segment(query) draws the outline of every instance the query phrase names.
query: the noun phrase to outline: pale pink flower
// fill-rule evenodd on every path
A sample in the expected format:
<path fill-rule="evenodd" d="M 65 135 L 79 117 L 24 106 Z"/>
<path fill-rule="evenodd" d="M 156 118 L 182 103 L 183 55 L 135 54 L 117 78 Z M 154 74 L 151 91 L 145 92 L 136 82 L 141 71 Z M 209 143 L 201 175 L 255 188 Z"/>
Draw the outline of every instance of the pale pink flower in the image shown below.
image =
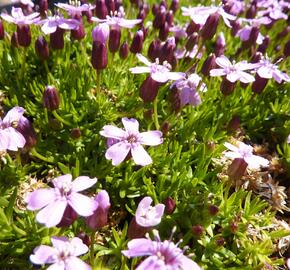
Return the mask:
<path fill-rule="evenodd" d="M 27 204 L 27 209 L 32 211 L 36 210 L 41 209 L 36 216 L 36 220 L 40 223 L 44 224 L 47 227 L 51 227 L 55 226 L 60 223 L 66 208 L 68 205 L 73 208 L 74 211 L 81 216 L 89 216 L 93 214 L 97 206 L 93 199 L 79 193 L 79 191 L 82 191 L 92 186 L 97 182 L 96 178 L 92 179 L 86 176 L 82 176 L 78 177 L 72 182 L 72 175 L 66 174 L 67 175 L 60 176 L 56 178 L 52 181 L 54 188 L 42 188 L 34 191 L 28 194 L 25 200 Z"/>
<path fill-rule="evenodd" d="M 151 204 L 153 201 L 151 197 L 147 196 L 142 199 L 139 203 L 136 212 L 135 216 L 137 224 L 143 227 L 150 227 L 158 225 L 161 221 L 161 219 L 164 213 L 165 205 L 163 204 L 158 204 L 153 207 L 152 208 Z"/>
<path fill-rule="evenodd" d="M 39 13 L 33 13 L 26 16 L 23 13 L 22 9 L 21 8 L 17 8 L 13 7 L 12 6 L 11 15 L 5 13 L 1 13 L 1 17 L 8 22 L 13 23 L 17 25 L 27 25 L 32 24 L 38 21 L 40 17 L 39 18 Z"/>
<path fill-rule="evenodd" d="M 34 264 L 40 265 L 47 264 L 53 264 L 46 269 L 53 270 L 91 270 L 90 266 L 77 257 L 88 252 L 88 247 L 84 244 L 80 238 L 76 237 L 69 239 L 66 237 L 51 237 L 52 247 L 45 245 L 41 245 L 35 248 L 33 252 L 34 254 L 30 255 L 30 261 Z"/>
<path fill-rule="evenodd" d="M 186 38 L 188 36 L 186 32 L 186 28 L 185 28 L 178 26 L 173 26 L 169 28 L 169 31 L 173 33 L 175 35 L 173 36 L 179 39 L 184 38 Z"/>
<path fill-rule="evenodd" d="M 186 49 L 179 48 L 175 50 L 174 54 L 177 59 L 189 58 L 194 59 L 196 57 L 197 59 L 201 59 L 203 55 L 203 53 L 201 49 L 198 53 L 198 45 L 194 45 L 193 49 L 190 51 L 184 50 Z"/>
<path fill-rule="evenodd" d="M 28 6 L 32 8 L 34 7 L 34 3 L 30 0 L 12 0 L 10 1 L 14 4 L 20 3 L 25 6 Z"/>
<path fill-rule="evenodd" d="M 150 73 L 151 77 L 153 80 L 158 82 L 163 83 L 167 82 L 169 80 L 178 80 L 186 76 L 185 75 L 185 74 L 181 72 L 171 72 L 171 67 L 169 63 L 165 61 L 164 61 L 162 65 L 159 64 L 159 59 L 157 58 L 155 63 L 151 63 L 147 58 L 140 54 L 136 54 L 137 57 L 139 61 L 140 61 L 147 66 L 143 67 L 139 66 L 132 68 L 130 68 L 131 73 L 135 74 Z"/>
<path fill-rule="evenodd" d="M 134 162 L 138 165 L 145 166 L 153 162 L 151 158 L 142 146 L 142 144 L 154 146 L 163 143 L 162 132 L 156 130 L 139 133 L 139 124 L 137 120 L 132 118 L 130 119 L 126 118 L 122 118 L 122 122 L 126 130 L 124 130 L 112 125 L 108 125 L 104 126 L 100 133 L 104 137 L 118 140 L 119 141 L 108 148 L 105 155 L 108 160 L 112 160 L 112 164 L 115 166 L 120 164 L 126 157 L 131 152 Z"/>
<path fill-rule="evenodd" d="M 267 167 L 269 163 L 270 162 L 266 159 L 261 157 L 253 154 L 253 147 L 242 142 L 238 142 L 236 146 L 226 142 L 225 144 L 223 145 L 231 151 L 225 152 L 225 157 L 232 159 L 236 159 L 238 158 L 242 159 L 247 163 L 249 168 L 252 169 L 258 169 L 261 167 Z"/>
<path fill-rule="evenodd" d="M 265 1 L 257 1 L 258 6 L 262 8 L 266 8 L 266 9 L 258 11 L 257 16 L 259 17 L 264 16 L 268 16 L 273 20 L 277 20 L 282 19 L 287 20 L 288 18 L 288 16 L 285 12 L 284 14 L 284 9 L 285 7 L 289 9 L 290 7 L 289 1 L 288 3 L 283 1 L 271 0 L 267 0 Z"/>
<path fill-rule="evenodd" d="M 243 61 L 236 63 L 235 62 L 231 63 L 227 57 L 223 55 L 221 56 L 216 58 L 216 64 L 222 67 L 218 69 L 214 69 L 210 70 L 210 76 L 226 76 L 227 80 L 233 83 L 239 80 L 240 81 L 244 83 L 249 83 L 255 81 L 255 77 L 243 71 L 246 70 L 250 70 L 255 68 L 256 67 L 254 64 L 248 63 L 245 61 Z"/>
<path fill-rule="evenodd" d="M 58 3 L 54 5 L 56 6 L 67 11 L 70 16 L 74 18 L 75 17 L 81 17 L 83 12 L 89 12 L 89 11 L 94 9 L 96 7 L 93 5 L 87 4 L 83 4 L 79 6 L 76 6 L 64 3 Z"/>

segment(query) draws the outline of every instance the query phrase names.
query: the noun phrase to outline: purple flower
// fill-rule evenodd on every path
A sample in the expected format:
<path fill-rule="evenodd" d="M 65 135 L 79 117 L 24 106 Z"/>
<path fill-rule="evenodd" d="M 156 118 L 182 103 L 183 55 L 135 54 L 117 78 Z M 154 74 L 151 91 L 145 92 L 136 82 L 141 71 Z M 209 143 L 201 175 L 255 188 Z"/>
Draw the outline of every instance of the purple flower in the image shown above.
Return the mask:
<path fill-rule="evenodd" d="M 287 14 L 283 12 L 283 11 L 285 7 L 289 9 L 290 7 L 290 6 L 289 2 L 280 1 L 274 0 L 268 0 L 264 1 L 257 1 L 258 6 L 263 8 L 267 8 L 264 10 L 258 11 L 257 16 L 268 16 L 273 20 L 277 20 L 282 19 L 287 20 L 288 16 Z"/>
<path fill-rule="evenodd" d="M 19 0 L 21 1 L 17 0 L 12 0 L 10 1 L 14 4 L 16 4 L 20 2 L 22 5 L 31 7 L 32 9 L 34 7 L 34 3 L 30 0 Z"/>
<path fill-rule="evenodd" d="M 251 75 L 243 71 L 253 69 L 256 67 L 254 64 L 248 63 L 245 61 L 243 61 L 236 63 L 234 61 L 233 65 L 226 56 L 222 55 L 222 56 L 216 58 L 216 64 L 223 68 L 209 70 L 211 71 L 210 72 L 210 76 L 226 76 L 227 80 L 233 83 L 239 80 L 240 81 L 244 83 L 249 83 L 255 81 L 255 77 Z"/>
<path fill-rule="evenodd" d="M 12 7 L 11 14 L 12 15 L 9 15 L 5 13 L 1 13 L 1 17 L 8 22 L 13 23 L 19 25 L 27 25 L 32 24 L 38 21 L 39 19 L 39 13 L 34 13 L 30 14 L 27 16 L 24 15 L 22 10 L 23 9 L 19 8 Z"/>
<path fill-rule="evenodd" d="M 151 197 L 147 196 L 142 199 L 138 205 L 135 216 L 137 224 L 143 227 L 150 227 L 158 225 L 161 221 L 164 212 L 165 206 L 164 204 L 158 204 L 153 207 L 151 205 L 152 201 L 153 201 Z"/>
<path fill-rule="evenodd" d="M 92 35 L 93 41 L 98 41 L 105 44 L 107 41 L 109 37 L 110 31 L 108 24 L 104 23 L 102 23 L 93 28 Z"/>
<path fill-rule="evenodd" d="M 25 200 L 27 204 L 27 209 L 32 211 L 36 210 L 41 209 L 36 216 L 36 220 L 40 223 L 44 224 L 47 227 L 51 227 L 55 226 L 60 223 L 66 208 L 69 204 L 75 212 L 76 212 L 81 216 L 89 216 L 93 214 L 97 206 L 95 202 L 90 198 L 86 196 L 79 193 L 79 191 L 82 191 L 92 186 L 97 182 L 97 178 L 91 179 L 86 176 L 81 176 L 77 178 L 72 182 L 72 175 L 66 174 L 67 175 L 60 176 L 56 178 L 52 181 L 54 188 L 50 188 L 46 189 L 42 188 L 29 193 Z"/>
<path fill-rule="evenodd" d="M 116 11 L 109 16 L 108 14 L 106 17 L 106 19 L 100 19 L 96 17 L 91 17 L 92 21 L 95 21 L 99 23 L 106 23 L 113 28 L 133 28 L 133 27 L 143 21 L 140 19 L 136 19 L 132 20 L 124 19 L 124 15 L 125 15 L 124 11 L 122 7 L 120 7 L 118 12 Z"/>
<path fill-rule="evenodd" d="M 108 160 L 112 160 L 112 164 L 115 166 L 118 165 L 125 159 L 129 152 L 131 152 L 134 162 L 138 165 L 145 166 L 153 162 L 151 158 L 142 146 L 142 144 L 154 146 L 163 143 L 162 132 L 156 130 L 139 133 L 139 124 L 137 120 L 132 118 L 130 119 L 126 118 L 122 118 L 122 122 L 126 130 L 124 130 L 112 125 L 105 125 L 100 133 L 103 137 L 116 139 L 119 141 L 108 148 L 105 155 Z"/>
<path fill-rule="evenodd" d="M 186 29 L 183 28 L 178 26 L 173 26 L 169 28 L 169 31 L 173 33 L 174 33 L 174 37 L 178 38 L 176 39 L 186 38 L 188 36 L 186 32 Z"/>
<path fill-rule="evenodd" d="M 197 59 L 201 59 L 203 55 L 203 53 L 202 51 L 198 52 L 198 45 L 194 45 L 193 49 L 190 51 L 185 50 L 180 48 L 176 49 L 174 53 L 176 58 L 179 59 L 186 58 L 190 58 L 192 59 L 196 57 Z"/>
<path fill-rule="evenodd" d="M 36 23 L 38 24 L 42 24 L 42 28 L 41 26 L 42 31 L 46 34 L 50 34 L 56 32 L 56 31 L 58 27 L 62 29 L 68 30 L 72 30 L 77 28 L 78 27 L 80 23 L 78 20 L 74 19 L 65 19 L 64 17 L 57 15 L 53 16 L 49 16 L 45 19 L 38 22 Z"/>
<path fill-rule="evenodd" d="M 77 257 L 88 252 L 88 247 L 84 244 L 80 238 L 75 237 L 70 240 L 66 237 L 51 237 L 52 247 L 45 245 L 41 245 L 35 248 L 33 252 L 34 254 L 30 255 L 30 261 L 34 264 L 42 265 L 43 264 L 53 264 L 47 269 L 60 270 L 76 270 L 74 269 L 83 270 L 91 270 L 90 266 Z"/>
<path fill-rule="evenodd" d="M 153 242 L 153 240 L 144 238 L 134 239 L 128 242 L 128 250 L 123 250 L 122 253 L 125 256 L 130 258 L 134 257 L 145 256 L 150 256 L 142 262 L 135 270 L 177 270 L 201 270 L 201 268 L 193 261 L 184 255 L 182 250 L 175 244 L 169 240 L 161 241 L 159 235 L 155 230 L 155 238 Z"/>
<path fill-rule="evenodd" d="M 89 11 L 94 9 L 96 7 L 93 5 L 87 4 L 83 4 L 79 6 L 76 6 L 64 3 L 58 3 L 54 5 L 56 6 L 67 11 L 69 15 L 73 18 L 77 17 L 75 18 L 81 17 L 83 12 L 89 12 Z"/>
<path fill-rule="evenodd" d="M 5 150 L 17 151 L 19 147 L 20 148 L 24 147 L 26 142 L 25 138 L 17 129 L 18 124 L 22 117 L 23 118 L 27 119 L 23 116 L 23 114 L 25 110 L 21 107 L 14 107 L 7 113 L 3 120 L 0 117 L 0 151 L 7 151 Z"/>
<path fill-rule="evenodd" d="M 159 59 L 157 58 L 155 63 L 151 63 L 147 58 L 140 54 L 136 54 L 137 57 L 139 61 L 140 61 L 146 65 L 146 67 L 142 67 L 138 66 L 133 68 L 128 69 L 134 74 L 149 73 L 150 73 L 152 79 L 158 82 L 163 83 L 167 82 L 169 80 L 177 80 L 181 79 L 186 76 L 185 75 L 184 73 L 180 72 L 171 72 L 171 67 L 169 63 L 165 61 L 164 60 L 163 65 L 159 65 Z"/>
<path fill-rule="evenodd" d="M 183 16 L 190 16 L 191 19 L 197 24 L 199 24 L 204 25 L 207 19 L 211 14 L 218 13 L 223 19 L 226 25 L 230 28 L 231 28 L 230 20 L 235 20 L 236 16 L 230 14 L 225 11 L 222 6 L 217 7 L 215 6 L 208 7 L 202 6 L 198 6 L 200 7 L 191 7 L 189 8 L 185 7 L 181 7 Z"/>
<path fill-rule="evenodd" d="M 231 144 L 226 142 L 225 144 L 224 142 L 224 146 L 228 148 L 231 151 L 225 152 L 225 156 L 228 158 L 233 159 L 243 159 L 248 165 L 250 169 L 259 169 L 261 166 L 264 167 L 268 166 L 269 162 L 268 160 L 259 156 L 253 154 L 253 147 L 249 145 L 247 145 L 242 142 L 238 142 L 237 145 L 239 146 L 235 146 Z"/>
<path fill-rule="evenodd" d="M 266 58 L 261 59 L 258 63 L 255 64 L 257 73 L 261 78 L 270 79 L 272 78 L 279 83 L 281 83 L 283 80 L 287 82 L 290 82 L 290 80 L 289 76 L 285 73 L 284 73 L 279 70 L 277 65 L 270 62 L 270 59 L 266 57 Z"/>

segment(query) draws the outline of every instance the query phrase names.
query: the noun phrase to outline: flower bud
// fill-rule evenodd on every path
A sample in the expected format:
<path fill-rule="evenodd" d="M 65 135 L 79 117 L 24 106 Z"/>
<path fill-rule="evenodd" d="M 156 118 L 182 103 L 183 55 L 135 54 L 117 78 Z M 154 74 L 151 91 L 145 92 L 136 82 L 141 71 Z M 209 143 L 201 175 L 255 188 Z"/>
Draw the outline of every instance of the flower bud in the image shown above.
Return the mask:
<path fill-rule="evenodd" d="M 259 28 L 257 27 L 252 27 L 251 31 L 249 35 L 249 39 L 245 41 L 242 42 L 242 47 L 243 49 L 247 49 L 251 47 L 256 45 L 256 43 L 259 33 Z"/>
<path fill-rule="evenodd" d="M 109 14 L 114 13 L 116 9 L 115 8 L 115 1 L 113 0 L 105 0 L 105 3 Z"/>
<path fill-rule="evenodd" d="M 252 19 L 256 17 L 257 11 L 257 6 L 254 4 L 252 4 L 249 8 L 246 13 L 246 18 L 248 19 Z"/>
<path fill-rule="evenodd" d="M 11 46 L 16 48 L 19 47 L 18 38 L 17 32 L 13 32 L 12 36 L 11 37 Z"/>
<path fill-rule="evenodd" d="M 94 68 L 97 70 L 105 69 L 107 67 L 108 61 L 108 56 L 106 44 L 96 41 L 93 42 L 92 55 L 91 62 Z"/>
<path fill-rule="evenodd" d="M 130 51 L 135 54 L 140 53 L 142 52 L 144 37 L 143 31 L 142 30 L 138 30 L 135 35 L 133 39 L 130 47 Z"/>
<path fill-rule="evenodd" d="M 92 34 L 93 41 L 98 41 L 102 43 L 106 44 L 107 41 L 109 37 L 110 31 L 109 25 L 105 23 L 100 23 L 102 24 L 99 24 L 93 29 Z"/>
<path fill-rule="evenodd" d="M 97 0 L 96 2 L 96 6 L 95 10 L 96 12 L 96 16 L 100 19 L 106 19 L 106 16 L 109 14 L 108 11 L 107 7 L 105 3 L 105 0 Z"/>
<path fill-rule="evenodd" d="M 164 121 L 161 126 L 161 128 L 160 128 L 163 134 L 163 138 L 164 137 L 168 134 L 170 127 L 170 125 L 168 121 Z"/>
<path fill-rule="evenodd" d="M 47 59 L 48 59 L 49 55 L 49 48 L 48 44 L 45 39 L 44 36 L 41 36 L 37 38 L 35 42 L 35 50 L 38 57 L 43 61 Z"/>
<path fill-rule="evenodd" d="M 232 233 L 236 233 L 238 230 L 238 223 L 234 221 L 233 220 L 230 224 L 230 230 Z"/>
<path fill-rule="evenodd" d="M 152 79 L 150 75 L 143 81 L 143 82 L 140 88 L 140 96 L 143 100 L 146 103 L 154 101 L 158 93 L 159 87 L 160 87 L 160 83 Z"/>
<path fill-rule="evenodd" d="M 287 36 L 290 31 L 290 26 L 286 26 L 288 27 L 285 27 L 282 31 L 277 34 L 276 39 L 278 40 L 282 39 Z"/>
<path fill-rule="evenodd" d="M 107 225 L 108 223 L 108 214 L 110 206 L 111 206 L 110 201 L 109 194 L 104 190 L 103 190 L 99 192 L 95 198 L 95 201 L 98 206 L 93 215 L 86 218 L 86 223 L 91 229 L 96 230 L 97 228 L 101 228 Z"/>
<path fill-rule="evenodd" d="M 161 41 L 158 39 L 154 40 L 153 40 L 150 45 L 148 49 L 148 58 L 153 62 L 155 62 L 156 57 L 157 58 L 159 58 L 160 54 L 161 46 Z"/>
<path fill-rule="evenodd" d="M 152 13 L 155 17 L 159 11 L 159 7 L 157 3 L 156 3 L 152 5 Z"/>
<path fill-rule="evenodd" d="M 82 134 L 80 128 L 73 128 L 70 133 L 71 138 L 76 139 L 80 138 Z"/>
<path fill-rule="evenodd" d="M 259 45 L 258 50 L 260 52 L 263 54 L 267 51 L 266 50 L 268 47 L 270 43 L 270 39 L 268 35 L 266 36 L 265 37 L 262 43 L 262 44 Z"/>
<path fill-rule="evenodd" d="M 224 77 L 222 82 L 220 86 L 220 89 L 222 93 L 226 96 L 230 95 L 234 90 L 236 83 L 237 82 L 233 83 L 226 79 L 226 77 Z"/>
<path fill-rule="evenodd" d="M 21 117 L 18 122 L 17 128 L 16 128 L 24 137 L 26 141 L 25 146 L 27 148 L 31 148 L 36 145 L 37 141 L 37 136 L 32 124 L 31 123 L 26 117 Z"/>
<path fill-rule="evenodd" d="M 238 115 L 234 115 L 230 121 L 227 126 L 227 130 L 230 132 L 233 132 L 237 130 L 240 126 L 240 117 Z"/>
<path fill-rule="evenodd" d="M 193 225 L 191 229 L 193 234 L 196 238 L 200 238 L 203 234 L 205 230 L 203 226 L 201 225 Z"/>
<path fill-rule="evenodd" d="M 219 21 L 219 17 L 220 17 L 219 13 L 212 13 L 207 19 L 204 25 L 201 30 L 201 35 L 204 41 L 205 40 L 210 40 L 215 35 Z"/>
<path fill-rule="evenodd" d="M 225 38 L 223 33 L 220 33 L 217 38 L 217 39 L 214 50 L 215 55 L 218 57 L 222 55 L 224 55 L 225 47 L 226 47 L 226 43 Z"/>
<path fill-rule="evenodd" d="M 57 30 L 53 33 L 50 34 L 50 42 L 51 48 L 56 50 L 60 50 L 64 48 L 64 30 L 58 27 L 57 26 Z"/>
<path fill-rule="evenodd" d="M 56 227 L 60 228 L 69 227 L 78 217 L 78 215 L 73 208 L 69 205 L 68 204 L 65 210 L 62 218 L 60 222 Z"/>
<path fill-rule="evenodd" d="M 77 237 L 81 239 L 85 245 L 90 246 L 91 242 L 90 238 L 85 232 L 81 232 L 79 233 L 78 233 Z"/>
<path fill-rule="evenodd" d="M 169 32 L 169 26 L 167 22 L 165 22 L 163 26 L 159 29 L 159 36 L 160 40 L 165 41 L 167 39 Z"/>
<path fill-rule="evenodd" d="M 208 210 L 210 215 L 212 216 L 216 216 L 219 211 L 219 208 L 215 205 L 212 204 L 208 206 Z"/>
<path fill-rule="evenodd" d="M 269 79 L 265 78 L 260 77 L 257 73 L 255 76 L 255 80 L 252 84 L 252 91 L 255 93 L 260 94 L 265 88 L 267 84 L 268 80 Z"/>
<path fill-rule="evenodd" d="M 160 4 L 159 5 L 160 10 L 162 8 L 168 9 L 167 8 L 167 1 L 165 0 L 161 0 Z"/>
<path fill-rule="evenodd" d="M 17 25 L 17 29 L 18 43 L 20 46 L 27 47 L 30 45 L 31 41 L 31 33 L 29 25 Z"/>
<path fill-rule="evenodd" d="M 201 25 L 200 24 L 196 24 L 193 20 L 191 20 L 186 29 L 186 32 L 188 36 L 194 33 L 195 32 L 199 32 L 199 31 L 201 27 Z"/>
<path fill-rule="evenodd" d="M 124 41 L 122 45 L 120 47 L 119 51 L 119 55 L 121 59 L 126 59 L 129 53 L 129 46 L 127 42 L 128 41 Z"/>
<path fill-rule="evenodd" d="M 174 18 L 173 13 L 170 9 L 170 11 L 166 13 L 166 22 L 167 22 L 169 26 L 173 26 L 174 22 Z"/>
<path fill-rule="evenodd" d="M 145 111 L 144 110 L 143 117 L 147 120 L 152 120 L 153 113 L 153 109 L 149 109 Z"/>
<path fill-rule="evenodd" d="M 285 57 L 288 57 L 290 54 L 290 40 L 285 44 L 284 48 L 283 53 Z"/>
<path fill-rule="evenodd" d="M 194 32 L 194 33 L 190 35 L 186 43 L 185 47 L 187 51 L 191 52 L 196 44 L 198 43 L 198 33 Z"/>
<path fill-rule="evenodd" d="M 228 168 L 228 175 L 231 180 L 235 182 L 241 179 L 242 177 L 245 173 L 248 165 L 244 160 L 243 158 L 235 158 L 232 162 L 230 166 Z"/>
<path fill-rule="evenodd" d="M 219 238 L 215 240 L 216 245 L 222 247 L 220 246 L 224 246 L 225 242 L 225 239 L 222 237 Z"/>
<path fill-rule="evenodd" d="M 179 0 L 172 0 L 170 7 L 170 11 L 171 9 L 173 12 L 174 13 L 178 10 L 179 6 Z"/>
<path fill-rule="evenodd" d="M 78 27 L 76 28 L 78 29 L 75 29 L 71 30 L 71 34 L 72 38 L 74 38 L 76 40 L 82 40 L 85 36 L 85 34 L 86 36 L 84 27 L 83 23 L 80 23 Z"/>
<path fill-rule="evenodd" d="M 239 21 L 237 20 L 235 21 L 231 21 L 230 23 L 232 27 L 231 30 L 231 34 L 234 38 L 236 36 L 237 32 L 241 29 L 241 25 Z"/>
<path fill-rule="evenodd" d="M 253 63 L 257 63 L 263 58 L 263 54 L 260 52 L 255 52 L 252 56 L 250 62 Z"/>
<path fill-rule="evenodd" d="M 205 76 L 209 76 L 210 70 L 215 68 L 216 66 L 216 58 L 215 54 L 211 53 L 204 62 L 202 67 L 201 69 L 201 73 Z"/>
<path fill-rule="evenodd" d="M 43 104 L 46 109 L 47 107 L 47 110 L 52 111 L 58 109 L 60 104 L 60 99 L 58 91 L 54 86 L 46 86 L 46 88 L 43 94 Z"/>
<path fill-rule="evenodd" d="M 48 0 L 39 0 L 39 5 L 38 3 L 39 7 L 39 13 L 40 13 L 42 17 L 46 17 L 46 13 L 48 9 Z"/>
<path fill-rule="evenodd" d="M 176 207 L 176 202 L 170 197 L 169 197 L 165 199 L 163 203 L 164 203 L 165 207 L 165 213 L 169 215 L 170 215 L 175 211 Z"/>
<path fill-rule="evenodd" d="M 166 20 L 166 9 L 164 8 L 160 8 L 160 9 L 156 15 L 153 21 L 153 27 L 157 29 L 160 29 L 164 24 Z"/>
<path fill-rule="evenodd" d="M 128 228 L 128 238 L 131 239 L 141 238 L 145 236 L 146 233 L 150 231 L 151 227 L 143 227 L 138 224 L 137 224 L 135 216 L 131 221 Z"/>
<path fill-rule="evenodd" d="M 121 30 L 118 28 L 113 28 L 110 30 L 109 37 L 109 44 L 108 42 L 110 52 L 114 53 L 118 51 L 120 44 L 121 34 Z"/>
<path fill-rule="evenodd" d="M 138 15 L 137 14 L 137 19 L 141 19 L 143 21 L 139 24 L 143 24 L 142 23 L 145 19 L 147 15 L 146 11 L 144 9 L 140 9 Z"/>
<path fill-rule="evenodd" d="M 172 66 L 173 62 L 172 64 L 174 57 L 174 51 L 176 47 L 175 40 L 175 38 L 173 37 L 169 37 L 171 38 L 168 38 L 164 45 L 161 47 L 159 59 L 161 64 L 162 63 L 165 61 L 169 62 Z"/>
<path fill-rule="evenodd" d="M 2 21 L 0 19 L 0 40 L 3 40 L 5 36 L 4 26 Z"/>

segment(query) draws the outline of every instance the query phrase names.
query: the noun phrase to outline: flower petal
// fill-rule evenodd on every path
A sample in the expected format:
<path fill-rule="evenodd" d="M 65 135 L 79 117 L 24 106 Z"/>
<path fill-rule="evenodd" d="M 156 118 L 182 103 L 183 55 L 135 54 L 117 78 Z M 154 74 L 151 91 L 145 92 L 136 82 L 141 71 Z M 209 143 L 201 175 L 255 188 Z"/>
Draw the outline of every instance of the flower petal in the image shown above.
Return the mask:
<path fill-rule="evenodd" d="M 60 250 L 67 246 L 67 245 L 70 241 L 67 237 L 63 236 L 58 236 L 60 237 L 54 236 L 52 236 L 51 239 L 52 244 L 56 249 Z"/>
<path fill-rule="evenodd" d="M 161 144 L 163 142 L 162 133 L 163 132 L 159 131 L 155 130 L 157 131 L 151 131 L 143 132 L 139 134 L 139 139 L 141 144 L 150 145 L 152 146 Z"/>
<path fill-rule="evenodd" d="M 222 56 L 216 58 L 216 64 L 217 64 L 222 67 L 225 68 L 232 66 L 231 62 L 230 61 L 226 56 L 222 55 Z"/>
<path fill-rule="evenodd" d="M 224 145 L 226 147 L 230 150 L 235 152 L 238 151 L 238 147 L 235 146 L 227 142 L 225 142 Z"/>
<path fill-rule="evenodd" d="M 130 68 L 129 71 L 134 74 L 150 73 L 151 72 L 151 68 L 150 67 L 146 67 L 138 66 L 136 67 Z"/>
<path fill-rule="evenodd" d="M 105 125 L 101 131 L 100 130 L 100 135 L 101 135 L 107 138 L 112 138 L 120 140 L 123 140 L 126 136 L 127 135 L 125 131 L 115 126 L 111 125 Z"/>
<path fill-rule="evenodd" d="M 157 71 L 151 72 L 151 77 L 154 81 L 158 82 L 163 83 L 167 82 L 169 80 L 168 73 L 169 75 L 169 71 L 160 70 L 162 71 Z"/>
<path fill-rule="evenodd" d="M 20 107 L 17 106 L 8 111 L 8 112 L 4 118 L 3 121 L 3 123 L 7 125 L 11 125 L 14 122 L 18 122 L 21 117 L 22 117 L 25 110 L 21 107 Z"/>
<path fill-rule="evenodd" d="M 156 270 L 167 269 L 167 267 L 164 262 L 165 261 L 159 260 L 157 256 L 151 256 L 147 258 L 142 262 L 140 263 L 136 269 L 137 270 Z"/>
<path fill-rule="evenodd" d="M 97 181 L 97 178 L 90 178 L 86 176 L 79 176 L 81 177 L 77 177 L 72 183 L 72 188 L 73 192 L 76 192 L 84 190 L 89 188 L 94 185 Z"/>
<path fill-rule="evenodd" d="M 35 254 L 31 254 L 29 258 L 32 263 L 37 264 L 43 264 L 52 263 L 56 262 L 55 258 L 52 256 L 56 254 L 56 250 L 52 247 L 45 245 L 41 245 L 37 247 L 33 250 L 33 253 Z"/>
<path fill-rule="evenodd" d="M 152 63 L 145 57 L 141 54 L 139 53 L 137 53 L 136 56 L 140 62 L 141 62 L 147 66 L 150 67 Z"/>
<path fill-rule="evenodd" d="M 130 144 L 123 141 L 120 142 L 115 144 L 108 148 L 105 155 L 106 159 L 111 160 L 112 160 L 112 165 L 116 166 L 120 164 L 125 159 L 131 148 L 131 146 Z"/>
<path fill-rule="evenodd" d="M 214 69 L 210 70 L 210 76 L 222 76 L 227 74 L 225 69 Z"/>
<path fill-rule="evenodd" d="M 55 191 L 54 189 L 47 189 L 43 188 L 34 191 L 28 194 L 28 195 L 25 199 L 26 204 L 27 202 L 27 209 L 32 211 L 43 208 L 44 207 L 50 203 L 54 202 L 56 200 Z"/>
<path fill-rule="evenodd" d="M 13 151 L 18 151 L 18 148 L 23 148 L 25 145 L 26 141 L 23 135 L 12 127 L 10 127 L 6 129 L 8 133 L 9 138 L 8 143 L 7 149 Z"/>
<path fill-rule="evenodd" d="M 77 193 L 72 192 L 69 197 L 68 202 L 71 207 L 81 216 L 89 216 L 93 214 L 95 209 L 96 209 L 97 205 L 94 201 L 94 200 L 84 195 Z"/>
<path fill-rule="evenodd" d="M 145 166 L 150 164 L 152 163 L 152 159 L 151 158 L 144 148 L 140 145 L 133 145 L 133 147 L 131 149 L 132 156 L 134 161 L 137 165 Z"/>
<path fill-rule="evenodd" d="M 167 74 L 167 78 L 170 80 L 179 80 L 185 77 L 186 76 L 185 73 L 179 72 L 168 72 Z"/>
<path fill-rule="evenodd" d="M 247 162 L 250 169 L 259 169 L 261 167 L 267 167 L 269 165 L 269 161 L 266 159 L 256 155 L 251 155 L 253 156 L 247 157 L 244 158 L 246 162 Z"/>
<path fill-rule="evenodd" d="M 85 245 L 81 239 L 77 237 L 75 237 L 71 239 L 70 243 L 74 248 L 74 256 L 79 256 L 88 252 L 88 250 L 89 250 L 87 245 Z"/>
<path fill-rule="evenodd" d="M 142 256 L 151 255 L 152 253 L 153 245 L 153 241 L 149 239 L 144 238 L 140 238 L 138 239 L 134 239 L 128 242 L 128 250 L 123 250 L 122 253 L 125 256 L 131 258 L 131 257 Z"/>
<path fill-rule="evenodd" d="M 182 254 L 182 258 L 181 260 L 182 264 L 181 269 L 184 270 L 201 270 L 201 268 L 192 260 L 183 255 Z"/>
<path fill-rule="evenodd" d="M 138 134 L 139 132 L 139 124 L 137 120 L 133 118 L 122 118 L 122 122 L 128 134 Z"/>
<path fill-rule="evenodd" d="M 66 260 L 66 265 L 65 270 L 91 270 L 92 268 L 87 264 L 80 259 L 76 257 L 71 257 Z"/>

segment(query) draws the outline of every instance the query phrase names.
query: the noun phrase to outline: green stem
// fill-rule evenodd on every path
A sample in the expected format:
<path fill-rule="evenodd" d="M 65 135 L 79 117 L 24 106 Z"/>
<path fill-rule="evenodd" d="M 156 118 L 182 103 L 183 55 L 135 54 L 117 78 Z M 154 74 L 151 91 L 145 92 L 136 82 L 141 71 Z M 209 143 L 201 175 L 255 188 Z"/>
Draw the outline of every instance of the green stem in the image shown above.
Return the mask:
<path fill-rule="evenodd" d="M 40 154 L 34 149 L 36 148 L 32 148 L 30 151 L 30 154 L 33 156 L 38 158 L 39 159 L 44 161 L 48 163 L 54 163 L 53 158 L 47 158 Z"/>
<path fill-rule="evenodd" d="M 65 120 L 59 115 L 58 114 L 55 110 L 53 111 L 52 112 L 53 116 L 62 123 L 68 126 L 72 126 L 73 125 L 69 122 Z"/>
<path fill-rule="evenodd" d="M 99 94 L 101 89 L 100 85 L 101 83 L 101 70 L 97 70 L 97 89 L 96 94 Z"/>
<path fill-rule="evenodd" d="M 158 116 L 158 105 L 157 101 L 158 103 L 157 97 L 156 97 L 153 103 L 154 109 L 154 116 L 153 114 L 154 119 L 154 123 L 157 130 L 159 130 L 160 126 L 159 127 Z"/>
<path fill-rule="evenodd" d="M 94 267 L 94 245 L 95 241 L 96 231 L 94 231 L 96 230 L 92 231 L 90 239 L 91 240 L 90 247 L 90 263 L 93 269 Z"/>

